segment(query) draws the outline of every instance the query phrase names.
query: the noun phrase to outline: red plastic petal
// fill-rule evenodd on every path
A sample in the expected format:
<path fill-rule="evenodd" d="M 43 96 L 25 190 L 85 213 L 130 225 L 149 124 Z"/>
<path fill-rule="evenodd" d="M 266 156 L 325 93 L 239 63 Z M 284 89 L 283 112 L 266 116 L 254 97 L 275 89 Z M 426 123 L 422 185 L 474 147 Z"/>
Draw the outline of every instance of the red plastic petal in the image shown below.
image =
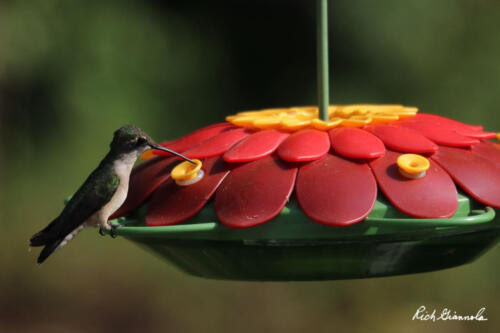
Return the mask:
<path fill-rule="evenodd" d="M 133 169 L 130 177 L 128 194 L 126 199 L 122 206 L 109 218 L 112 219 L 127 215 L 140 206 L 165 180 L 169 178 L 171 170 L 179 162 L 176 158 L 156 157 L 145 162 Z"/>
<path fill-rule="evenodd" d="M 382 140 L 385 145 L 389 148 L 400 152 L 421 154 L 426 153 L 433 153 L 438 150 L 438 146 L 421 134 L 409 128 L 394 126 L 379 125 L 375 126 L 370 126 L 365 129 L 373 133 Z"/>
<path fill-rule="evenodd" d="M 414 121 L 410 120 L 406 121 L 397 122 L 398 125 L 410 128 L 419 132 L 434 142 L 441 145 L 455 147 L 469 147 L 472 145 L 479 144 L 479 141 L 476 139 L 464 136 L 440 126 L 440 125 L 423 122 Z"/>
<path fill-rule="evenodd" d="M 431 158 L 439 163 L 453 178 L 457 184 L 475 199 L 484 204 L 500 208 L 500 169 L 491 162 L 470 150 L 445 147 L 441 147 Z"/>
<path fill-rule="evenodd" d="M 472 152 L 479 155 L 484 158 L 488 160 L 494 164 L 498 167 L 500 167 L 500 146 L 496 143 L 489 141 L 484 141 L 477 145 L 473 147 L 472 148 Z"/>
<path fill-rule="evenodd" d="M 483 139 L 481 140 L 487 139 L 491 139 L 496 137 L 496 133 L 494 132 L 486 132 L 470 133 L 466 133 L 461 131 L 457 131 L 457 133 L 462 135 L 477 139 Z"/>
<path fill-rule="evenodd" d="M 234 169 L 224 180 L 216 192 L 215 201 L 215 209 L 216 215 L 220 222 L 228 227 L 237 228 L 243 228 L 250 227 L 267 222 L 279 214 L 286 204 L 292 192 L 294 185 L 297 171 L 296 167 L 284 163 L 274 156 L 268 156 L 263 158 L 240 166 Z"/>
<path fill-rule="evenodd" d="M 201 159 L 213 157 L 224 154 L 225 152 L 235 144 L 249 135 L 250 133 L 249 131 L 243 128 L 239 128 L 223 132 L 216 136 L 206 140 L 197 146 L 184 152 L 184 155 L 190 158 L 197 159 Z"/>
<path fill-rule="evenodd" d="M 449 218 L 454 214 L 458 206 L 457 190 L 450 176 L 436 163 L 430 160 L 430 167 L 423 178 L 417 179 L 409 179 L 400 175 L 396 160 L 400 154 L 392 151 L 388 150 L 384 156 L 374 161 L 369 162 L 381 189 L 391 203 L 399 210 L 408 215 L 418 218 Z"/>
<path fill-rule="evenodd" d="M 377 195 L 377 186 L 374 176 L 366 163 L 357 163 L 329 153 L 326 157 L 308 164 L 300 168 L 297 178 L 296 193 L 298 201 L 305 214 L 313 220 L 323 224 L 334 226 L 346 226 L 360 221 L 366 218 L 373 208 Z"/>
<path fill-rule="evenodd" d="M 235 128 L 231 123 L 225 122 L 204 127 L 182 137 L 170 142 L 161 143 L 161 145 L 177 152 L 182 153 L 185 151 L 198 145 L 204 141 L 213 137 L 221 133 Z M 153 153 L 156 155 L 173 156 L 168 153 L 163 151 L 155 150 Z"/>
<path fill-rule="evenodd" d="M 237 143 L 226 152 L 223 157 L 226 162 L 236 163 L 253 161 L 272 154 L 278 147 L 289 135 L 289 134 L 277 131 L 278 130 L 264 130 L 251 135 Z"/>
<path fill-rule="evenodd" d="M 414 121 L 428 123 L 432 124 L 451 131 L 464 136 L 479 139 L 490 139 L 496 137 L 496 133 L 490 132 L 483 132 L 482 126 L 471 125 L 459 122 L 451 119 L 436 115 L 431 114 L 420 113 L 416 117 L 408 119 L 410 121 Z"/>
<path fill-rule="evenodd" d="M 414 118 L 408 118 L 414 120 L 428 122 L 451 130 L 460 131 L 464 133 L 478 133 L 483 131 L 483 127 L 479 125 L 472 125 L 463 123 L 452 119 L 437 115 L 433 114 L 422 113 L 418 113 Z"/>
<path fill-rule="evenodd" d="M 326 155 L 330 148 L 330 141 L 327 133 L 322 131 L 311 129 L 304 130 L 301 130 L 292 134 L 282 143 L 278 149 L 278 154 L 281 159 L 291 162 L 303 162 L 316 160 Z"/>
<path fill-rule="evenodd" d="M 176 184 L 174 180 L 170 178 L 159 187 L 153 194 L 149 203 L 145 219 L 147 225 L 152 226 L 170 225 L 180 223 L 196 215 L 203 207 L 215 192 L 217 188 L 230 171 L 225 167 L 224 161 L 219 157 L 208 159 L 203 162 L 204 177 L 197 183 L 187 186 L 180 186 Z"/>
<path fill-rule="evenodd" d="M 339 154 L 347 158 L 362 159 L 369 159 L 379 157 L 383 155 L 385 151 L 385 147 L 382 141 L 377 137 L 367 131 L 356 128 L 337 128 L 329 131 L 332 148 Z"/>

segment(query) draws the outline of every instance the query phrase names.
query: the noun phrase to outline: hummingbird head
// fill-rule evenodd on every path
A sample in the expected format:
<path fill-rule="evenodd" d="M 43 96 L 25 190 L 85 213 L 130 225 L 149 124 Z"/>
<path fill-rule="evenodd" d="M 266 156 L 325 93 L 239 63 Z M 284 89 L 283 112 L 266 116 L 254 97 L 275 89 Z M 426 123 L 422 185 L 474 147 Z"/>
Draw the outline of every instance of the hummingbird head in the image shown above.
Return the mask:
<path fill-rule="evenodd" d="M 114 132 L 114 136 L 110 146 L 111 150 L 116 152 L 119 154 L 127 154 L 135 152 L 138 156 L 144 152 L 151 149 L 156 149 L 164 151 L 182 158 L 194 164 L 197 164 L 190 159 L 176 152 L 161 146 L 154 141 L 151 137 L 139 128 L 131 125 L 125 125 Z"/>
<path fill-rule="evenodd" d="M 148 150 L 156 147 L 157 145 L 151 137 L 139 128 L 134 126 L 129 125 L 125 125 L 119 129 L 114 132 L 114 136 L 112 141 L 110 145 L 111 150 L 115 151 L 119 153 L 127 153 L 136 152 L 140 154 Z"/>

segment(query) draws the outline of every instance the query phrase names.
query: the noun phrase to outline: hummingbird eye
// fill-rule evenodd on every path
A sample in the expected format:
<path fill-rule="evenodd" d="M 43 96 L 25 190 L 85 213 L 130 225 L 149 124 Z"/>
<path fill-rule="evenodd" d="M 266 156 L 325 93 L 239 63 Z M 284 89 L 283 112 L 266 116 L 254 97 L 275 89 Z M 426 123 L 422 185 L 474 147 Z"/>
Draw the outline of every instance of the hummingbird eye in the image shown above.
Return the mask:
<path fill-rule="evenodd" d="M 147 141 L 145 138 L 139 138 L 137 139 L 137 143 L 140 147 L 140 145 L 143 145 L 148 142 Z"/>

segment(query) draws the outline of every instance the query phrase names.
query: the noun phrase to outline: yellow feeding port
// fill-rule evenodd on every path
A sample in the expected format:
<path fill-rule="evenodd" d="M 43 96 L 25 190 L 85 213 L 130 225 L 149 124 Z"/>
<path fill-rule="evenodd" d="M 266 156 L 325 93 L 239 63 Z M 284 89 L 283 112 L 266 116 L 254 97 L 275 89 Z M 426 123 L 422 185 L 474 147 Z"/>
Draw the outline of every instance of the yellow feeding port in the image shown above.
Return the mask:
<path fill-rule="evenodd" d="M 397 162 L 401 174 L 406 177 L 411 178 L 419 178 L 423 177 L 430 166 L 429 160 L 423 156 L 416 154 L 403 154 L 398 157 Z"/>
<path fill-rule="evenodd" d="M 203 170 L 201 170 L 202 163 L 199 159 L 194 159 L 195 164 L 188 161 L 185 161 L 177 165 L 171 172 L 171 177 L 175 180 L 178 185 L 184 186 L 193 184 L 200 180 L 203 176 Z"/>

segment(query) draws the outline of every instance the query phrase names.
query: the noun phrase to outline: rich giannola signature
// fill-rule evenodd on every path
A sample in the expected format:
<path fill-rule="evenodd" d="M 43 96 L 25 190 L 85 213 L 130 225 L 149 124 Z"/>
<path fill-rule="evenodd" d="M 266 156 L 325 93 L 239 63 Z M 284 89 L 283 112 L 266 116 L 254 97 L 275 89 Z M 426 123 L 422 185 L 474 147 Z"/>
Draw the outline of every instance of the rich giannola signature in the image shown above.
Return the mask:
<path fill-rule="evenodd" d="M 444 308 L 440 311 L 436 310 L 438 309 L 429 310 L 422 304 L 416 311 L 411 320 L 430 321 L 434 322 L 439 321 L 486 321 L 488 320 L 485 313 L 486 309 L 485 307 L 480 308 L 477 312 L 468 314 L 456 313 L 458 312 L 451 309 Z"/>

